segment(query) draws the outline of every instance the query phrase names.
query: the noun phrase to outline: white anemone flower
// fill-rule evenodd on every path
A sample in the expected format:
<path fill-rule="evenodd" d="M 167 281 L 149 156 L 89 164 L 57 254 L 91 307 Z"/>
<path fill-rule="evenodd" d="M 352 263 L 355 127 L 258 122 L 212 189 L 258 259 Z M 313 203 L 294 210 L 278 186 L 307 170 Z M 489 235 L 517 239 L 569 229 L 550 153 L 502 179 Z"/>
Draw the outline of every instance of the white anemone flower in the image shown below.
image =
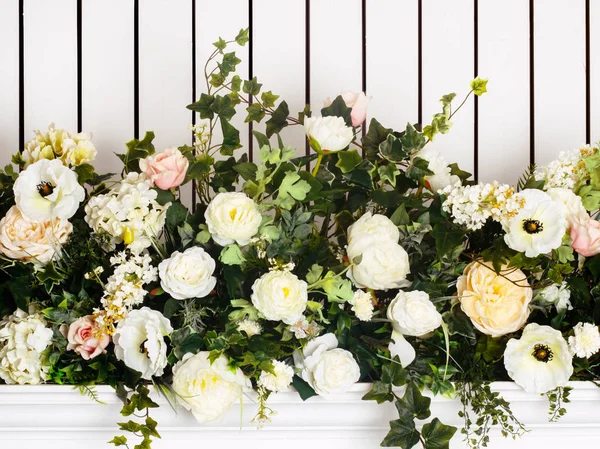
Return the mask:
<path fill-rule="evenodd" d="M 524 390 L 529 393 L 537 393 L 542 394 L 559 387 L 565 386 L 573 372 L 572 357 L 567 343 L 560 332 L 548 326 L 531 323 L 525 327 L 521 339 L 509 339 L 504 354 L 504 364 L 509 376 Z"/>
<path fill-rule="evenodd" d="M 83 188 L 78 182 L 76 174 L 59 160 L 47 160 L 43 159 L 31 165 L 19 175 L 13 186 L 16 204 L 22 214 L 33 221 L 44 222 L 57 218 L 64 219 L 69 219 L 76 213 L 80 203 L 85 198 L 85 192 Z"/>
<path fill-rule="evenodd" d="M 534 189 L 525 189 L 517 195 L 525 201 L 524 206 L 515 217 L 504 224 L 505 235 L 504 240 L 510 248 L 520 252 L 524 252 L 527 257 L 535 257 L 541 254 L 545 254 L 560 246 L 564 235 L 567 229 L 567 223 L 565 215 L 565 208 L 558 204 L 547 194 L 542 191 Z"/>

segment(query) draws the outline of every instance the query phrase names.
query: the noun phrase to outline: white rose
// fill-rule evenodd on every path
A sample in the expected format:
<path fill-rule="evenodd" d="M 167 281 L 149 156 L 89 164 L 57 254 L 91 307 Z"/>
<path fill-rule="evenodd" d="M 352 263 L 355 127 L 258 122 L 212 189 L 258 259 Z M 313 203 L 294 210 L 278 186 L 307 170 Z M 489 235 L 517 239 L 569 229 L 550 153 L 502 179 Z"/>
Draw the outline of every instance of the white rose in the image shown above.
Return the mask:
<path fill-rule="evenodd" d="M 352 306 L 351 309 L 355 314 L 359 320 L 364 321 L 370 321 L 373 315 L 374 311 L 373 298 L 371 294 L 362 290 L 358 290 L 354 292 L 353 298 L 348 301 Z"/>
<path fill-rule="evenodd" d="M 214 241 L 222 246 L 226 246 L 235 242 L 243 246 L 247 244 L 250 240 L 258 231 L 262 220 L 262 216 L 256 203 L 244 193 L 238 192 L 228 192 L 226 193 L 220 193 L 211 201 L 206 210 L 204 215 L 208 229 Z"/>
<path fill-rule="evenodd" d="M 173 331 L 170 321 L 159 312 L 146 307 L 136 310 L 131 310 L 123 320 L 119 321 L 113 340 L 115 347 L 114 351 L 117 359 L 122 361 L 130 368 L 140 372 L 142 378 L 149 380 L 154 376 L 161 376 L 167 364 L 167 344 L 164 337 L 170 335 Z"/>
<path fill-rule="evenodd" d="M 218 420 L 226 413 L 235 402 L 241 402 L 244 387 L 251 387 L 250 383 L 239 368 L 232 370 L 229 366 L 227 357 L 223 355 L 211 363 L 209 359 L 210 352 L 204 351 L 194 355 L 187 353 L 182 360 L 173 367 L 173 391 L 182 398 L 182 406 L 191 412 L 198 421 L 203 424 Z"/>
<path fill-rule="evenodd" d="M 357 257 L 362 256 L 359 264 L 353 266 L 348 270 L 347 275 L 354 283 L 359 288 L 369 288 L 375 290 L 387 290 L 393 288 L 401 288 L 410 285 L 406 278 L 410 271 L 409 261 L 407 252 L 397 243 L 392 241 L 388 242 L 383 241 L 370 244 L 363 252 L 356 250 L 365 248 L 364 241 L 359 240 L 348 246 L 347 251 L 350 260 L 354 261 Z"/>
<path fill-rule="evenodd" d="M 425 181 L 429 184 L 429 187 L 432 192 L 437 192 L 448 186 L 457 184 L 460 185 L 460 177 L 451 174 L 451 170 L 445 158 L 437 151 L 428 146 L 416 153 L 416 156 L 425 160 L 428 161 L 428 169 L 432 171 L 433 175 L 424 176 Z"/>
<path fill-rule="evenodd" d="M 293 324 L 299 320 L 306 308 L 308 299 L 307 288 L 307 283 L 288 271 L 280 271 L 274 270 L 263 275 L 255 281 L 252 287 L 252 291 L 251 300 L 254 306 L 267 319 L 273 321 L 282 321 L 287 324 Z"/>
<path fill-rule="evenodd" d="M 159 275 L 161 282 L 161 287 L 175 299 L 181 300 L 191 298 L 202 298 L 208 295 L 214 288 L 216 284 L 216 279 L 213 275 L 216 265 L 214 259 L 200 247 L 192 247 L 182 253 L 175 251 L 170 258 L 163 260 L 159 265 Z"/>
<path fill-rule="evenodd" d="M 349 226 L 347 231 L 348 237 L 348 245 L 352 247 L 353 254 L 360 255 L 363 251 L 376 242 L 390 242 L 397 243 L 400 237 L 400 233 L 398 227 L 386 216 L 379 214 L 372 214 L 368 212 L 363 215 L 355 222 Z"/>
<path fill-rule="evenodd" d="M 393 324 L 394 330 L 404 335 L 411 336 L 422 336 L 438 328 L 442 322 L 442 317 L 430 300 L 427 293 L 420 291 L 412 291 L 408 292 L 400 291 L 388 306 L 387 315 Z"/>
<path fill-rule="evenodd" d="M 304 128 L 310 144 L 313 149 L 318 152 L 336 152 L 345 149 L 354 140 L 354 133 L 352 127 L 347 126 L 343 118 L 334 116 L 326 117 L 306 117 L 304 120 Z"/>
<path fill-rule="evenodd" d="M 13 186 L 16 204 L 24 215 L 33 220 L 41 222 L 49 221 L 55 218 L 69 219 L 76 213 L 80 202 L 85 198 L 85 192 L 82 186 L 78 183 L 76 174 L 71 170 L 63 165 L 60 160 L 40 160 L 30 166 L 20 174 Z"/>
<path fill-rule="evenodd" d="M 294 357 L 296 368 L 301 371 L 301 377 L 320 395 L 337 394 L 347 392 L 360 378 L 360 369 L 355 359 L 349 351 L 337 348 L 338 343 L 334 334 L 329 333 L 310 341 L 306 346 L 301 354 L 295 352 Z"/>
<path fill-rule="evenodd" d="M 569 227 L 575 222 L 588 220 L 590 217 L 583 205 L 581 197 L 575 194 L 572 190 L 564 188 L 551 188 L 545 192 L 551 197 L 553 201 L 562 206 L 563 206 Z"/>
<path fill-rule="evenodd" d="M 66 243 L 72 231 L 72 224 L 67 220 L 56 218 L 51 221 L 39 223 L 31 221 L 22 215 L 20 211 L 16 206 L 12 206 L 7 213 L 0 221 L 0 252 L 9 258 L 42 265 L 53 259 L 61 245 Z"/>
<path fill-rule="evenodd" d="M 292 382 L 294 371 L 292 367 L 281 361 L 274 360 L 272 361 L 273 367 L 273 372 L 262 371 L 258 381 L 258 385 L 272 392 L 278 392 L 286 390 Z"/>

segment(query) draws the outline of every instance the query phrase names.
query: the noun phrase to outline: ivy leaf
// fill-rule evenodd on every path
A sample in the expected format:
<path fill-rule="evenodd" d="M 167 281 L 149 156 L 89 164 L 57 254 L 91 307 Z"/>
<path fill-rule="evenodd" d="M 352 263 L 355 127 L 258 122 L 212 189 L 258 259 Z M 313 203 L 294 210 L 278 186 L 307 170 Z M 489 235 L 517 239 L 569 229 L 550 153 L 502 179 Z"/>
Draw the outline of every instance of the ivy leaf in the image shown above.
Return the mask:
<path fill-rule="evenodd" d="M 280 95 L 275 95 L 270 91 L 266 91 L 261 94 L 261 100 L 265 108 L 271 108 L 275 106 L 275 102 L 279 99 Z"/>
<path fill-rule="evenodd" d="M 382 381 L 391 384 L 395 386 L 400 386 L 405 385 L 408 374 L 407 370 L 403 368 L 398 357 L 396 356 L 393 362 L 383 366 L 382 371 Z"/>
<path fill-rule="evenodd" d="M 318 395 L 314 390 L 308 383 L 295 374 L 292 381 L 292 385 L 296 390 L 303 401 L 305 401 L 311 397 Z"/>
<path fill-rule="evenodd" d="M 471 81 L 470 85 L 475 95 L 480 96 L 487 92 L 487 87 L 488 79 L 482 79 L 478 77 Z"/>
<path fill-rule="evenodd" d="M 414 421 L 404 421 L 401 419 L 390 421 L 391 429 L 384 439 L 381 444 L 382 447 L 400 447 L 403 449 L 410 449 L 419 443 L 419 433 L 416 428 Z"/>
<path fill-rule="evenodd" d="M 180 360 L 187 353 L 196 353 L 202 347 L 203 341 L 201 335 L 188 326 L 175 330 L 171 335 L 171 341 L 176 357 Z"/>
<path fill-rule="evenodd" d="M 424 425 L 422 429 L 422 436 L 425 442 L 425 447 L 428 449 L 449 449 L 449 442 L 456 432 L 456 427 L 443 425 L 438 418 L 434 418 L 431 422 Z"/>
<path fill-rule="evenodd" d="M 252 132 L 256 139 L 261 149 L 264 147 L 270 147 L 270 143 L 268 137 L 263 134 L 255 130 L 252 131 L 254 132 Z"/>
<path fill-rule="evenodd" d="M 241 148 L 242 146 L 240 142 L 240 135 L 239 131 L 226 120 L 221 119 L 221 127 L 223 135 L 223 142 L 220 151 L 221 154 L 230 156 L 233 155 L 234 150 Z"/>
<path fill-rule="evenodd" d="M 443 314 L 444 322 L 446 322 L 448 326 L 449 334 L 454 335 L 458 334 L 470 339 L 475 339 L 476 335 L 474 327 L 470 319 L 459 307 L 453 306 L 451 310 Z"/>
<path fill-rule="evenodd" d="M 246 123 L 254 121 L 259 122 L 265 117 L 265 112 L 258 103 L 254 103 L 252 104 L 246 108 L 247 113 L 248 111 L 248 116 L 246 117 L 245 122 Z"/>
<path fill-rule="evenodd" d="M 123 436 L 115 436 L 112 440 L 107 443 L 112 444 L 113 444 L 118 447 L 119 446 L 123 446 L 127 445 L 127 438 Z"/>
<path fill-rule="evenodd" d="M 468 172 L 461 169 L 459 167 L 457 163 L 453 163 L 448 165 L 448 166 L 451 170 L 451 175 L 454 175 L 459 177 L 460 180 L 464 182 L 468 180 L 472 175 Z"/>
<path fill-rule="evenodd" d="M 376 119 L 372 118 L 369 124 L 368 131 L 362 140 L 362 145 L 365 151 L 367 158 L 372 159 L 376 157 L 379 152 L 379 145 L 386 140 L 388 136 L 393 130 L 382 126 Z"/>
<path fill-rule="evenodd" d="M 345 151 L 341 151 L 337 152 L 338 160 L 335 165 L 343 172 L 341 173 L 347 173 L 351 171 L 361 163 L 363 159 L 355 149 Z"/>
<path fill-rule="evenodd" d="M 321 113 L 323 117 L 332 116 L 342 117 L 344 120 L 347 126 L 352 126 L 351 111 L 353 110 L 347 106 L 342 96 L 338 95 L 334 100 L 331 105 L 322 109 Z"/>
<path fill-rule="evenodd" d="M 294 205 L 295 201 L 303 201 L 312 188 L 309 183 L 303 180 L 299 174 L 293 171 L 287 171 L 279 187 L 277 202 L 284 209 L 290 209 Z"/>
<path fill-rule="evenodd" d="M 241 265 L 246 260 L 243 255 L 240 248 L 237 244 L 231 244 L 224 247 L 220 254 L 219 259 L 222 263 L 228 265 Z"/>
<path fill-rule="evenodd" d="M 400 170 L 396 166 L 395 164 L 391 163 L 386 165 L 380 165 L 377 170 L 381 180 L 384 182 L 388 182 L 391 186 L 396 187 L 396 177 L 400 174 Z"/>
<path fill-rule="evenodd" d="M 406 129 L 404 135 L 400 139 L 403 147 L 406 152 L 409 153 L 417 152 L 425 146 L 426 140 L 422 133 L 416 130 L 416 129 L 411 123 L 407 123 Z"/>
<path fill-rule="evenodd" d="M 392 393 L 392 385 L 383 381 L 374 381 L 371 390 L 365 394 L 362 398 L 362 400 L 375 400 L 379 404 L 386 402 L 390 402 L 394 400 L 394 396 Z"/>
<path fill-rule="evenodd" d="M 421 180 L 425 176 L 430 176 L 435 173 L 429 169 L 429 162 L 422 158 L 418 157 L 414 157 L 411 163 L 406 172 L 406 176 L 411 179 L 417 181 Z"/>
<path fill-rule="evenodd" d="M 187 106 L 187 109 L 194 111 L 199 113 L 201 119 L 213 119 L 214 115 L 214 112 L 212 108 L 212 105 L 215 99 L 214 96 L 202 93 L 198 101 Z"/>
<path fill-rule="evenodd" d="M 432 235 L 435 240 L 436 248 L 439 258 L 453 253 L 454 250 L 459 246 L 463 244 L 463 237 L 464 235 L 462 231 L 458 229 L 453 229 L 442 223 L 438 223 L 433 227 Z"/>
<path fill-rule="evenodd" d="M 273 113 L 270 119 L 266 123 L 266 135 L 269 139 L 273 135 L 280 132 L 284 128 L 288 126 L 287 119 L 289 112 L 289 108 L 286 102 L 282 101 Z"/>
<path fill-rule="evenodd" d="M 139 171 L 139 160 L 151 155 L 155 153 L 155 148 L 152 142 L 155 136 L 154 132 L 150 131 L 147 131 L 142 140 L 134 139 L 126 143 L 127 151 L 125 154 L 116 154 L 124 164 L 127 171 Z"/>
<path fill-rule="evenodd" d="M 78 181 L 79 184 L 83 184 L 94 179 L 94 167 L 89 164 L 82 164 L 75 167 L 74 170 L 77 175 Z"/>
<path fill-rule="evenodd" d="M 326 275 L 323 281 L 323 289 L 327 295 L 329 301 L 342 303 L 352 299 L 354 294 L 351 281 L 337 276 L 330 270 Z"/>
<path fill-rule="evenodd" d="M 396 406 L 401 418 L 408 415 L 408 419 L 412 419 L 416 418 L 421 420 L 426 419 L 431 415 L 430 407 L 431 399 L 422 395 L 419 389 L 414 382 L 411 382 L 407 385 L 405 393 L 402 398 L 396 401 Z"/>
<path fill-rule="evenodd" d="M 408 153 L 403 147 L 401 139 L 396 137 L 392 134 L 389 134 L 384 142 L 379 145 L 379 152 L 382 157 L 392 162 L 400 162 L 404 160 L 408 157 Z"/>
<path fill-rule="evenodd" d="M 219 87 L 225 83 L 226 79 L 226 78 L 223 74 L 219 72 L 220 73 L 213 73 L 211 76 L 210 80 L 210 84 L 214 87 Z"/>
<path fill-rule="evenodd" d="M 230 83 L 230 88 L 233 93 L 238 93 L 241 89 L 241 84 L 242 80 L 239 75 L 234 75 L 231 80 Z"/>
<path fill-rule="evenodd" d="M 182 302 L 174 299 L 173 298 L 169 298 L 166 302 L 164 308 L 164 313 L 163 313 L 166 318 L 171 318 L 176 312 L 182 308 Z"/>
<path fill-rule="evenodd" d="M 260 92 L 262 85 L 262 84 L 258 82 L 256 77 L 254 77 L 250 80 L 246 80 L 243 82 L 243 86 L 242 88 L 243 92 L 254 96 L 257 96 Z"/>
<path fill-rule="evenodd" d="M 249 28 L 244 28 L 246 29 L 241 29 L 238 34 L 235 38 L 236 43 L 241 46 L 244 46 L 249 40 Z"/>
<path fill-rule="evenodd" d="M 214 42 L 213 45 L 214 46 L 221 52 L 226 48 L 227 44 L 225 40 L 220 37 L 219 37 L 218 41 Z"/>
<path fill-rule="evenodd" d="M 411 221 L 407 213 L 405 204 L 403 203 L 397 208 L 390 218 L 391 221 L 397 226 L 403 225 L 407 225 L 411 223 Z"/>
<path fill-rule="evenodd" d="M 172 233 L 184 222 L 187 217 L 189 213 L 188 209 L 184 205 L 179 202 L 175 202 L 167 209 L 166 216 L 166 224 L 168 228 Z"/>
<path fill-rule="evenodd" d="M 226 78 L 231 72 L 235 72 L 237 66 L 241 61 L 241 59 L 237 58 L 235 52 L 231 52 L 223 55 L 223 58 L 221 62 L 217 64 L 221 72 Z"/>
<path fill-rule="evenodd" d="M 210 106 L 211 110 L 218 115 L 221 120 L 229 121 L 235 114 L 235 109 L 232 103 L 232 99 L 228 96 L 216 96 Z"/>

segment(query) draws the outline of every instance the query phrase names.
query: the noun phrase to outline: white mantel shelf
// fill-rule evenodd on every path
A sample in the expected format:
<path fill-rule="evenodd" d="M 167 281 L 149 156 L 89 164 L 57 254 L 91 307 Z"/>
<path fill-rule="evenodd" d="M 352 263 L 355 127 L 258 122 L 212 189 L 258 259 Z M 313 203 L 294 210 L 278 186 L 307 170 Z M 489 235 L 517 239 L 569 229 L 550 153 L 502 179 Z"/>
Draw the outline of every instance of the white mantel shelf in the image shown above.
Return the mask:
<path fill-rule="evenodd" d="M 360 399 L 371 386 L 359 383 L 348 393 L 327 399 L 315 397 L 303 403 L 295 392 L 284 392 L 272 396 L 269 402 L 278 413 L 271 424 L 260 430 L 250 423 L 256 409 L 250 397 L 245 399 L 243 409 L 237 404 L 219 424 L 200 426 L 187 411 L 181 410 L 176 414 L 160 397 L 161 408 L 152 411 L 151 416 L 159 422 L 159 431 L 163 438 L 154 444 L 155 449 L 183 449 L 205 447 L 220 449 L 240 448 L 283 449 L 365 449 L 376 448 L 388 430 L 388 421 L 397 418 L 392 404 L 380 405 Z M 49 385 L 45 386 L 0 386 L 0 449 L 106 449 L 114 446 L 105 443 L 119 433 L 115 422 L 128 420 L 119 414 L 121 404 L 111 387 L 97 387 L 100 398 L 106 405 L 97 404 L 70 387 Z M 600 389 L 591 383 L 579 382 L 572 383 L 571 403 L 566 405 L 568 412 L 558 423 L 547 423 L 547 402 L 545 397 L 526 394 L 512 382 L 493 383 L 493 390 L 501 393 L 504 398 L 511 402 L 514 413 L 525 423 L 530 431 L 526 436 L 516 441 L 503 439 L 498 433 L 493 435 L 490 448 L 530 448 L 537 444 L 546 448 L 580 447 L 587 448 L 600 447 Z M 461 405 L 456 401 L 434 396 L 432 404 L 432 416 L 438 416 L 442 422 L 460 427 L 462 423 L 457 413 Z M 457 433 L 451 444 L 452 449 L 463 448 L 462 436 Z"/>

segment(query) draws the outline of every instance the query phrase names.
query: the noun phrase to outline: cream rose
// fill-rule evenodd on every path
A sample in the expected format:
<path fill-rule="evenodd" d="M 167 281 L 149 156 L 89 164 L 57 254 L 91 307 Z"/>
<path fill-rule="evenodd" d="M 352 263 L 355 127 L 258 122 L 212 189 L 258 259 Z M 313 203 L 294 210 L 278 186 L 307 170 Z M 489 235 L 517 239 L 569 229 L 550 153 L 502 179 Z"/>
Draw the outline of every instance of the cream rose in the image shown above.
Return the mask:
<path fill-rule="evenodd" d="M 223 355 L 211 363 L 209 357 L 211 352 L 206 351 L 193 355 L 189 353 L 173 367 L 173 391 L 182 398 L 181 405 L 192 413 L 197 420 L 202 424 L 215 421 L 223 417 L 235 402 L 241 402 L 244 388 L 252 386 L 239 368 L 231 369 L 227 357 Z"/>
<path fill-rule="evenodd" d="M 357 257 L 362 256 L 359 263 L 353 266 L 348 270 L 347 275 L 354 283 L 359 288 L 370 288 L 374 290 L 386 290 L 394 288 L 402 288 L 411 284 L 406 278 L 410 271 L 409 261 L 407 252 L 397 243 L 391 241 L 387 242 L 383 241 L 371 243 L 365 250 L 365 241 L 370 241 L 370 239 L 364 240 L 360 239 L 348 246 L 347 253 L 351 262 L 355 261 Z"/>
<path fill-rule="evenodd" d="M 126 317 L 119 322 L 113 338 L 115 346 L 115 356 L 124 362 L 126 366 L 141 373 L 141 378 L 149 380 L 154 376 L 161 376 L 167 364 L 167 344 L 164 337 L 170 335 L 173 331 L 170 321 L 159 312 L 146 307 L 130 311 Z"/>
<path fill-rule="evenodd" d="M 67 350 L 71 350 L 77 353 L 85 360 L 90 360 L 103 353 L 110 342 L 110 336 L 105 334 L 98 338 L 93 334 L 97 327 L 93 316 L 85 316 L 78 319 L 69 326 L 66 335 L 68 341 Z"/>
<path fill-rule="evenodd" d="M 263 275 L 255 281 L 252 287 L 252 291 L 251 300 L 254 306 L 267 319 L 273 321 L 282 321 L 287 324 L 293 324 L 303 317 L 302 315 L 306 308 L 308 299 L 307 288 L 307 283 L 288 271 L 282 271 L 274 270 Z"/>
<path fill-rule="evenodd" d="M 501 270 L 501 275 L 496 274 L 491 266 L 483 262 L 475 261 L 467 266 L 463 274 L 457 281 L 457 294 L 463 311 L 468 315 L 476 329 L 485 334 L 497 337 L 520 330 L 525 324 L 530 312 L 528 306 L 532 299 L 532 289 L 527 281 L 524 273 L 518 269 L 514 269 L 503 266 Z"/>
<path fill-rule="evenodd" d="M 400 291 L 388 306 L 387 315 L 392 322 L 395 330 L 403 335 L 410 336 L 422 336 L 438 328 L 442 322 L 442 317 L 432 302 L 431 302 L 427 293 L 420 291 L 412 291 L 408 292 Z"/>
<path fill-rule="evenodd" d="M 245 194 L 240 192 L 228 192 L 226 193 L 220 193 L 211 201 L 206 210 L 204 215 L 208 229 L 214 241 L 222 246 L 226 246 L 235 242 L 242 246 L 246 245 L 257 233 L 262 220 L 262 216 L 258 207 L 254 201 Z"/>
<path fill-rule="evenodd" d="M 347 392 L 360 378 L 360 369 L 352 354 L 344 349 L 337 348 L 338 342 L 334 334 L 329 333 L 310 341 L 301 353 L 294 353 L 294 359 L 296 367 L 301 373 L 301 377 L 320 395 L 337 394 Z"/>
<path fill-rule="evenodd" d="M 170 258 L 164 260 L 158 265 L 161 287 L 175 299 L 181 300 L 191 298 L 202 298 L 208 295 L 214 288 L 216 284 L 216 278 L 213 274 L 216 266 L 214 259 L 200 247 L 194 247 L 188 249 L 182 253 L 175 251 Z"/>
<path fill-rule="evenodd" d="M 336 152 L 347 148 L 354 138 L 354 133 L 353 128 L 346 125 L 343 117 L 330 116 L 326 117 L 306 117 L 304 120 L 304 128 L 310 144 L 313 149 L 319 153 Z"/>
<path fill-rule="evenodd" d="M 58 218 L 45 222 L 33 222 L 23 216 L 17 207 L 13 206 L 0 221 L 0 252 L 9 258 L 26 262 L 31 262 L 41 265 L 45 264 L 52 260 L 62 244 L 66 243 L 72 231 L 72 224 L 67 220 Z"/>
<path fill-rule="evenodd" d="M 189 163 L 188 159 L 176 147 L 171 147 L 161 152 L 140 160 L 139 162 L 140 170 L 145 173 L 155 186 L 163 190 L 167 190 L 181 185 L 185 179 Z"/>

